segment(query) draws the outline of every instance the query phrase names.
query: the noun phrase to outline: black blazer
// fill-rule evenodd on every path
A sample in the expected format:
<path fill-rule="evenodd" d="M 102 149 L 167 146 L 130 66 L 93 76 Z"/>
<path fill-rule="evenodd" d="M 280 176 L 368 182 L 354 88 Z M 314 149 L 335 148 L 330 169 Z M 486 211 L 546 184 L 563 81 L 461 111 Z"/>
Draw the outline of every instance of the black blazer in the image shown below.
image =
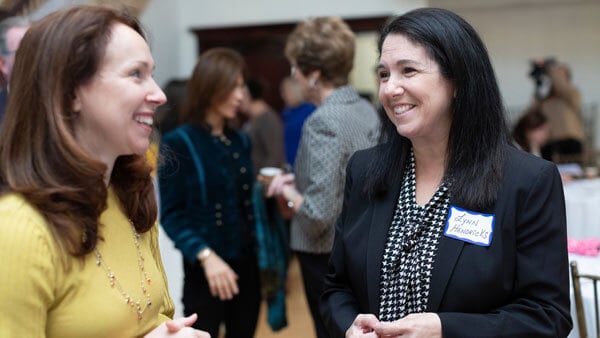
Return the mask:
<path fill-rule="evenodd" d="M 486 247 L 471 244 L 442 235 L 433 267 L 427 311 L 437 313 L 441 320 L 443 338 L 521 337 L 525 338 L 546 337 L 566 337 L 571 329 L 566 221 L 562 183 L 556 166 L 507 145 L 502 185 L 494 209 L 477 211 L 495 214 L 494 234 L 490 246 Z M 363 193 L 364 177 L 368 163 L 375 160 L 375 152 L 373 148 L 355 153 L 348 165 L 343 209 L 337 223 L 334 244 L 321 301 L 321 311 L 325 322 L 334 337 L 343 337 L 345 332 L 359 313 L 379 314 L 380 278 L 383 253 L 400 190 L 401 178 L 375 200 L 369 200 Z"/>

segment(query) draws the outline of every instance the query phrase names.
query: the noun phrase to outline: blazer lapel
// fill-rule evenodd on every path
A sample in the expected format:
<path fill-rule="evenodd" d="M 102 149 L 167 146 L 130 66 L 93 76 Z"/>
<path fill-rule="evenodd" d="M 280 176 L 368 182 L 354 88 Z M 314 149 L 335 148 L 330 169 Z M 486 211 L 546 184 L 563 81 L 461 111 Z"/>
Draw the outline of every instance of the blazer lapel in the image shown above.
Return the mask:
<path fill-rule="evenodd" d="M 446 289 L 449 280 L 464 245 L 463 241 L 458 240 L 447 237 L 442 234 L 440 241 L 436 259 L 434 263 L 431 280 L 427 311 L 430 312 L 437 312 Z"/>
<path fill-rule="evenodd" d="M 367 283 L 369 308 L 377 317 L 379 314 L 380 280 L 382 260 L 389 228 L 391 224 L 401 186 L 400 182 L 396 182 L 390 185 L 390 189 L 388 190 L 375 200 L 373 208 L 373 216 L 369 232 L 367 254 L 367 276 L 365 276 Z"/>
<path fill-rule="evenodd" d="M 455 267 L 465 243 L 464 241 L 459 240 L 447 237 L 442 234 L 435 262 L 433 267 L 427 311 L 430 312 L 438 312 L 451 275 Z M 496 205 L 492 207 L 481 211 L 482 212 L 495 214 L 498 218 Z M 452 205 L 456 205 L 451 199 L 450 204 Z"/>

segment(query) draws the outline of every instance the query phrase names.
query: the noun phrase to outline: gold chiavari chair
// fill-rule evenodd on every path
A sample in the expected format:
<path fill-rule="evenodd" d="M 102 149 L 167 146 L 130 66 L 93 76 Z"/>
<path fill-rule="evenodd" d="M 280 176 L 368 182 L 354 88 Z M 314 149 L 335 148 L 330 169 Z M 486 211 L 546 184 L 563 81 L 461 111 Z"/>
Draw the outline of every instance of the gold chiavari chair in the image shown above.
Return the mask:
<path fill-rule="evenodd" d="M 600 275 L 594 275 L 579 273 L 578 266 L 576 261 L 572 261 L 570 264 L 571 270 L 571 274 L 577 318 L 576 318 L 579 330 L 579 334 L 580 338 L 590 338 L 587 331 L 585 312 L 583 302 L 581 282 L 583 280 L 589 280 L 593 283 L 594 300 L 595 328 L 596 332 L 594 337 L 600 337 L 600 317 L 599 306 L 598 285 L 600 281 Z"/>

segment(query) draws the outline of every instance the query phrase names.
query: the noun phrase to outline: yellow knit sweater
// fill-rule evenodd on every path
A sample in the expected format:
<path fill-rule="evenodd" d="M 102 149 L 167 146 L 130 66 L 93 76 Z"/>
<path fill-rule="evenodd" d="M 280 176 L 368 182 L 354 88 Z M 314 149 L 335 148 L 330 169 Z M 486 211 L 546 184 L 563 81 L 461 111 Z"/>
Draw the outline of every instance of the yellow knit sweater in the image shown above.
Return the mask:
<path fill-rule="evenodd" d="M 105 270 L 96 264 L 96 254 L 86 255 L 82 264 L 80 259 L 69 256 L 71 269 L 66 272 L 61 261 L 66 253 L 59 249 L 40 213 L 17 194 L 9 194 L 0 198 L 0 337 L 58 337 L 62 338 L 77 337 L 135 337 L 142 336 L 173 315 L 173 304 L 168 292 L 166 278 L 160 257 L 156 226 L 150 231 L 141 235 L 140 250 L 144 259 L 145 270 L 152 281 L 149 287 L 152 305 L 145 310 L 140 321 L 135 309 L 126 304 L 125 298 L 116 287 L 111 287 Z M 144 305 L 146 298 L 139 287 L 142 278 L 137 261 L 137 254 L 131 228 L 114 192 L 109 188 L 108 208 L 101 216 L 100 234 L 104 240 L 97 243 L 103 258 L 103 263 L 110 267 L 125 292 L 129 293 L 135 300 L 141 299 Z"/>

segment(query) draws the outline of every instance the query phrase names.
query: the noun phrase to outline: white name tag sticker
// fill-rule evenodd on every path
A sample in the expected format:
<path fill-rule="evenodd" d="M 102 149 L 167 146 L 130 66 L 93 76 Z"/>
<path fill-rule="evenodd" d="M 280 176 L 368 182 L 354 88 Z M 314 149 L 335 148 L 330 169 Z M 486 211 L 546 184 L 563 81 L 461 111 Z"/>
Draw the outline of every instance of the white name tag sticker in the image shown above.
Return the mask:
<path fill-rule="evenodd" d="M 490 246 L 493 235 L 495 216 L 492 214 L 488 214 L 478 213 L 451 206 L 444 233 L 445 236 L 481 246 Z"/>

